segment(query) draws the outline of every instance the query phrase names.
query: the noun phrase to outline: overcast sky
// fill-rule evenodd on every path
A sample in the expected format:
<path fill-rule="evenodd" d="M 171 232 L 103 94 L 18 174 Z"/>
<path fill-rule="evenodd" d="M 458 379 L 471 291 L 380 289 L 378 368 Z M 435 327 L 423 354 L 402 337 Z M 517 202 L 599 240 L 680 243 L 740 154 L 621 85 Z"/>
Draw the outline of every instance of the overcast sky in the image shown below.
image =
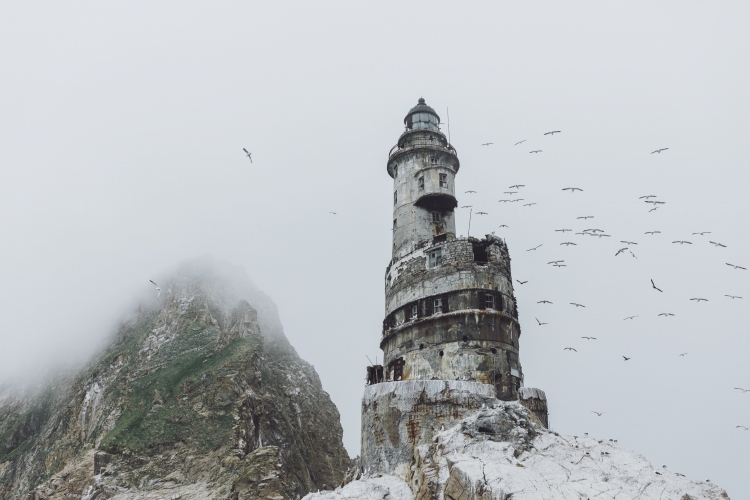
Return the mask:
<path fill-rule="evenodd" d="M 750 497 L 750 433 L 734 427 L 750 424 L 750 396 L 733 388 L 750 388 L 748 309 L 750 303 L 749 168 L 750 6 L 745 2 L 433 2 L 312 3 L 251 2 L 5 2 L 0 5 L 0 230 L 0 312 L 0 380 L 22 378 L 64 358 L 86 357 L 138 295 L 152 292 L 148 280 L 184 259 L 208 253 L 244 266 L 252 279 L 277 302 L 286 333 L 303 358 L 314 365 L 341 414 L 349 454 L 359 454 L 360 403 L 367 359 L 377 357 L 384 309 L 384 271 L 391 257 L 392 180 L 386 173 L 387 154 L 402 131 L 404 114 L 423 96 L 445 121 L 450 107 L 451 135 L 462 165 L 455 182 L 459 203 L 490 214 L 472 218 L 472 236 L 495 232 L 508 242 L 516 286 L 522 332 L 520 353 L 527 385 L 547 391 L 552 428 L 564 434 L 590 433 L 644 454 L 653 464 L 725 486 L 732 498 Z M 519 182 L 524 203 L 497 203 L 509 186 Z M 559 229 L 604 229 L 612 237 L 596 238 L 553 231 Z M 653 194 L 666 203 L 654 212 L 638 197 Z M 458 234 L 467 234 L 468 212 L 457 210 Z M 614 257 L 623 240 L 637 242 L 628 253 Z M 557 269 L 545 263 L 563 258 L 567 267 Z M 253 164 L 243 155 L 242 146 L 253 152 Z"/>

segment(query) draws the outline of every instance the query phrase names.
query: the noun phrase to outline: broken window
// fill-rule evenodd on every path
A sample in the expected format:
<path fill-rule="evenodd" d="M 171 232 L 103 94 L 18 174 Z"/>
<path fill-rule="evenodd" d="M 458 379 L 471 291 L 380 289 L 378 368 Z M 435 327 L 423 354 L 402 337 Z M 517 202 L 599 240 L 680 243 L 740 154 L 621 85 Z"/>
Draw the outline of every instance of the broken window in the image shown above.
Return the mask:
<path fill-rule="evenodd" d="M 495 309 L 495 299 L 494 295 L 490 293 L 486 293 L 485 296 L 485 308 L 490 309 Z"/>
<path fill-rule="evenodd" d="M 394 219 L 393 222 L 393 228 L 395 229 L 397 226 L 397 219 Z"/>
<path fill-rule="evenodd" d="M 411 306 L 411 319 L 414 320 L 418 318 L 418 304 L 417 306 L 416 304 Z"/>
<path fill-rule="evenodd" d="M 437 249 L 430 252 L 429 257 L 429 267 L 432 268 L 441 265 L 442 261 L 442 251 L 441 249 Z"/>
<path fill-rule="evenodd" d="M 405 363 L 403 358 L 399 358 L 393 362 L 393 380 L 396 381 L 401 380 L 403 376 L 403 367 Z"/>
<path fill-rule="evenodd" d="M 440 187 L 445 188 L 449 187 L 448 186 L 447 178 L 447 174 L 439 174 L 439 183 Z"/>
<path fill-rule="evenodd" d="M 398 199 L 397 195 L 397 191 L 394 191 L 394 205 L 398 204 L 397 203 L 397 199 Z"/>
<path fill-rule="evenodd" d="M 443 313 L 443 300 L 442 298 L 438 298 L 433 300 L 433 314 Z"/>
<path fill-rule="evenodd" d="M 418 182 L 418 186 L 419 190 L 424 190 L 424 177 L 422 176 L 423 177 L 419 177 Z"/>
<path fill-rule="evenodd" d="M 440 212 L 433 212 L 432 215 L 432 222 L 437 224 L 441 223 L 442 217 Z"/>
<path fill-rule="evenodd" d="M 434 165 L 437 165 L 438 163 L 438 159 L 433 157 L 434 158 L 430 158 L 430 163 Z"/>

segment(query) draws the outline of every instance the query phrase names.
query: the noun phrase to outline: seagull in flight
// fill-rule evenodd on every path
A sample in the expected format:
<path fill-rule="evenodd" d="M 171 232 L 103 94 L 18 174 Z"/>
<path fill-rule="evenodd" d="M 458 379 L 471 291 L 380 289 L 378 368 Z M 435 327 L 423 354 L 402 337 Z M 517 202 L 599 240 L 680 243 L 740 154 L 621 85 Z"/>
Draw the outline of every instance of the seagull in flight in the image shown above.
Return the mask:
<path fill-rule="evenodd" d="M 463 209 L 464 208 L 471 208 L 474 206 L 470 205 L 466 205 L 468 206 L 464 206 L 460 207 Z"/>
<path fill-rule="evenodd" d="M 252 164 L 252 160 L 251 153 L 246 150 L 248 149 L 243 148 L 243 150 L 246 154 L 246 155 L 250 160 Z"/>
<path fill-rule="evenodd" d="M 524 201 L 524 199 L 516 199 L 512 200 L 508 200 L 512 202 Z"/>
<path fill-rule="evenodd" d="M 524 142 L 526 142 L 526 140 L 521 140 L 523 141 L 520 141 L 514 144 L 514 145 L 518 145 Z"/>
<path fill-rule="evenodd" d="M 466 193 L 476 193 L 476 191 L 470 190 L 466 191 L 464 192 Z"/>
<path fill-rule="evenodd" d="M 521 187 L 525 187 L 525 185 L 520 185 L 516 184 L 518 185 L 509 186 L 509 189 L 517 189 Z"/>
<path fill-rule="evenodd" d="M 702 235 L 700 236 L 707 234 L 711 234 L 711 232 L 694 232 L 696 233 L 692 233 L 692 235 Z"/>
<path fill-rule="evenodd" d="M 639 243 L 634 242 L 624 241 L 619 241 L 622 243 L 630 245 L 636 245 Z"/>
<path fill-rule="evenodd" d="M 587 306 L 577 303 L 570 303 L 570 304 L 575 306 L 578 307 L 584 307 L 584 308 Z"/>
<path fill-rule="evenodd" d="M 558 229 L 553 231 L 558 232 L 563 232 L 563 233 L 567 231 L 573 231 L 570 229 Z"/>
<path fill-rule="evenodd" d="M 576 191 L 584 191 L 580 188 L 570 187 L 566 188 L 561 189 L 563 190 L 570 190 L 571 192 L 572 193 Z"/>
<path fill-rule="evenodd" d="M 536 303 L 540 303 L 553 304 L 551 301 L 545 300 L 541 300 L 543 301 L 539 301 Z"/>
<path fill-rule="evenodd" d="M 643 233 L 645 234 L 649 234 L 653 235 L 655 234 L 659 234 L 662 232 L 658 231 L 650 231 L 648 232 Z"/>
<path fill-rule="evenodd" d="M 633 319 L 639 316 L 637 315 L 633 316 L 630 316 L 623 319 L 625 320 Z"/>
<path fill-rule="evenodd" d="M 652 287 L 653 288 L 661 292 L 663 292 L 662 290 L 656 287 L 653 281 L 653 279 L 651 279 Z"/>
<path fill-rule="evenodd" d="M 518 191 L 506 191 L 508 192 L 503 192 L 503 194 L 508 194 L 510 195 L 518 193 Z"/>
<path fill-rule="evenodd" d="M 554 261 L 551 261 L 546 264 L 552 264 L 561 263 L 565 261 L 563 260 L 558 260 Z"/>
<path fill-rule="evenodd" d="M 700 298 L 692 298 L 689 300 L 698 302 L 703 301 L 708 301 L 708 299 Z"/>
<path fill-rule="evenodd" d="M 543 151 L 541 150 L 535 150 L 533 151 L 528 152 L 530 153 L 538 153 Z"/>
<path fill-rule="evenodd" d="M 725 294 L 725 296 L 726 296 L 733 299 L 737 298 L 741 299 L 744 298 L 740 296 L 728 295 Z"/>
<path fill-rule="evenodd" d="M 682 353 L 678 355 L 682 357 L 683 357 L 688 354 L 690 353 Z"/>
<path fill-rule="evenodd" d="M 654 206 L 653 208 L 648 211 L 651 212 L 656 210 L 660 207 Z"/>
<path fill-rule="evenodd" d="M 527 204 L 522 205 L 524 206 L 530 206 L 538 204 L 536 203 L 529 203 Z"/>
<path fill-rule="evenodd" d="M 553 267 L 567 267 L 567 265 L 563 264 L 553 264 Z"/>
<path fill-rule="evenodd" d="M 538 320 L 539 319 L 535 317 L 535 318 L 539 325 L 540 326 L 548 324 L 549 323 L 544 323 Z"/>
<path fill-rule="evenodd" d="M 572 242 L 562 242 L 564 243 L 560 243 L 560 245 L 565 245 L 567 246 L 572 245 L 577 246 L 577 244 Z"/>
<path fill-rule="evenodd" d="M 488 146 L 493 144 L 495 143 L 489 142 L 487 143 L 483 143 L 482 146 Z"/>
<path fill-rule="evenodd" d="M 525 250 L 527 251 L 530 251 L 535 250 L 542 246 L 544 244 L 541 244 L 536 247 L 529 249 Z"/>
<path fill-rule="evenodd" d="M 479 211 L 474 214 L 478 215 L 487 215 L 488 213 L 480 211 Z"/>
<path fill-rule="evenodd" d="M 722 247 L 726 248 L 726 245 L 721 244 L 721 243 L 710 241 L 708 242 L 718 247 Z"/>
<path fill-rule="evenodd" d="M 664 317 L 671 316 L 676 316 L 672 313 L 661 313 L 657 315 L 660 316 L 666 316 Z"/>
<path fill-rule="evenodd" d="M 624 358 L 624 361 L 630 360 L 631 358 L 625 356 L 621 356 Z"/>
<path fill-rule="evenodd" d="M 651 154 L 658 153 L 660 154 L 662 151 L 670 149 L 668 148 L 661 148 L 659 149 L 658 149 L 652 152 Z"/>
<path fill-rule="evenodd" d="M 513 200 L 500 199 L 502 200 L 498 200 L 498 202 L 510 202 Z"/>
<path fill-rule="evenodd" d="M 639 197 L 639 199 L 644 199 L 655 198 L 658 196 L 654 195 L 647 195 Z"/>
<path fill-rule="evenodd" d="M 555 135 L 553 134 L 558 133 L 562 132 L 558 130 L 556 131 L 552 131 L 542 134 L 545 135 Z"/>
<path fill-rule="evenodd" d="M 602 416 L 604 412 L 600 412 L 592 411 L 594 413 L 598 415 L 596 416 Z"/>
<path fill-rule="evenodd" d="M 732 264 L 728 263 L 725 264 L 732 267 L 735 269 L 739 269 L 746 270 L 746 268 Z"/>
<path fill-rule="evenodd" d="M 597 338 L 593 337 L 584 336 L 582 337 L 581 338 L 589 340 L 594 340 Z"/>
<path fill-rule="evenodd" d="M 521 281 L 517 279 L 516 280 L 517 282 L 522 285 L 523 284 L 528 283 L 528 279 L 527 281 Z"/>
<path fill-rule="evenodd" d="M 332 212 L 332 211 L 328 213 L 336 215 L 338 214 L 336 212 Z"/>
<path fill-rule="evenodd" d="M 509 226 L 503 224 L 503 225 L 498 226 L 498 228 L 503 228 L 501 227 L 509 228 Z"/>
<path fill-rule="evenodd" d="M 683 240 L 679 240 L 677 241 L 673 241 L 673 245 L 674 243 L 685 244 L 692 244 L 691 242 Z"/>
<path fill-rule="evenodd" d="M 736 426 L 736 428 L 742 428 L 747 431 L 748 430 L 750 430 L 748 427 L 744 426 Z"/>
<path fill-rule="evenodd" d="M 734 389 L 739 390 L 743 392 L 744 393 L 750 392 L 750 389 L 746 389 L 737 387 L 737 388 Z"/>
<path fill-rule="evenodd" d="M 563 349 L 566 350 L 571 350 L 576 352 L 578 351 L 574 348 L 570 347 L 567 347 Z"/>
<path fill-rule="evenodd" d="M 154 281 L 150 280 L 149 281 L 155 286 L 155 290 L 157 291 L 157 300 L 160 296 L 160 293 L 161 289 Z"/>
<path fill-rule="evenodd" d="M 594 218 L 594 216 L 580 216 L 582 217 L 577 217 L 577 219 L 582 219 L 586 220 L 587 219 Z"/>
<path fill-rule="evenodd" d="M 619 254 L 624 252 L 625 251 L 629 249 L 626 246 L 625 248 L 621 248 L 620 251 L 619 249 L 615 255 L 616 256 L 620 255 Z"/>

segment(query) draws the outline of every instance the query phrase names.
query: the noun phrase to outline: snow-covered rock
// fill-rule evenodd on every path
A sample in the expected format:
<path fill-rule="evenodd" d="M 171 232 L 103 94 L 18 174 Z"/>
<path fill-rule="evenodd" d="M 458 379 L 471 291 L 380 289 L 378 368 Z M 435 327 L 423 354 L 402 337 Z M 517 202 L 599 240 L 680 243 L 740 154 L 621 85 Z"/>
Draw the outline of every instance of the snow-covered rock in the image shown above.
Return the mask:
<path fill-rule="evenodd" d="M 689 500 L 728 499 L 726 492 L 713 484 L 689 479 L 675 472 L 654 467 L 643 457 L 608 440 L 598 440 L 591 437 L 561 436 L 540 426 L 529 417 L 529 411 L 518 402 L 500 402 L 493 407 L 479 410 L 449 429 L 436 434 L 432 444 L 417 447 L 411 465 L 411 474 L 405 478 L 386 476 L 374 478 L 365 476 L 335 491 L 308 495 L 307 499 L 342 499 L 355 498 L 378 499 L 389 498 L 472 500 L 576 500 L 592 499 Z M 403 478 L 410 487 L 409 496 L 404 496 Z"/>

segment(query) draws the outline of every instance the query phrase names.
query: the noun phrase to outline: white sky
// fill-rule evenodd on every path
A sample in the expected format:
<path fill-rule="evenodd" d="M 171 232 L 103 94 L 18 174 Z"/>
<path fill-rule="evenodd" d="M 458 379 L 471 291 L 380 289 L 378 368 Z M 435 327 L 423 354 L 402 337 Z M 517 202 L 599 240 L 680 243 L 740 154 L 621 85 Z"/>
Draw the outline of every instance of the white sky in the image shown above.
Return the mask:
<path fill-rule="evenodd" d="M 314 364 L 341 413 L 349 453 L 359 453 L 359 408 L 367 359 L 377 357 L 384 303 L 383 274 L 390 257 L 392 179 L 386 173 L 387 154 L 401 133 L 403 117 L 421 95 L 443 117 L 450 106 L 452 140 L 463 164 L 456 181 L 460 202 L 490 213 L 472 220 L 473 236 L 495 231 L 507 239 L 513 261 L 513 276 L 529 283 L 516 288 L 522 327 L 521 356 L 527 384 L 547 391 L 554 430 L 616 439 L 660 466 L 724 486 L 733 498 L 750 497 L 750 433 L 734 427 L 750 424 L 750 396 L 732 388 L 750 386 L 748 320 L 750 271 L 732 270 L 726 262 L 750 268 L 748 175 L 750 123 L 749 6 L 746 2 L 458 2 L 293 3 L 181 2 L 3 2 L 0 6 L 0 230 L 0 312 L 0 379 L 8 380 L 90 352 L 137 296 L 151 291 L 148 281 L 180 260 L 208 253 L 244 266 L 253 280 L 277 302 L 286 333 L 303 358 Z M 535 206 L 497 202 L 508 185 L 523 183 L 522 197 Z M 602 228 L 613 237 L 600 239 L 553 232 L 560 228 Z M 654 212 L 637 197 L 651 193 L 667 203 Z M 622 240 L 636 241 L 635 255 L 614 256 Z M 468 212 L 457 211 L 458 232 L 466 235 Z M 242 146 L 253 152 L 253 165 L 243 156 Z M 585 189 L 574 194 L 560 190 L 570 185 Z M 565 269 L 545 264 L 565 258 Z M 664 293 L 649 288 L 652 277 Z"/>

